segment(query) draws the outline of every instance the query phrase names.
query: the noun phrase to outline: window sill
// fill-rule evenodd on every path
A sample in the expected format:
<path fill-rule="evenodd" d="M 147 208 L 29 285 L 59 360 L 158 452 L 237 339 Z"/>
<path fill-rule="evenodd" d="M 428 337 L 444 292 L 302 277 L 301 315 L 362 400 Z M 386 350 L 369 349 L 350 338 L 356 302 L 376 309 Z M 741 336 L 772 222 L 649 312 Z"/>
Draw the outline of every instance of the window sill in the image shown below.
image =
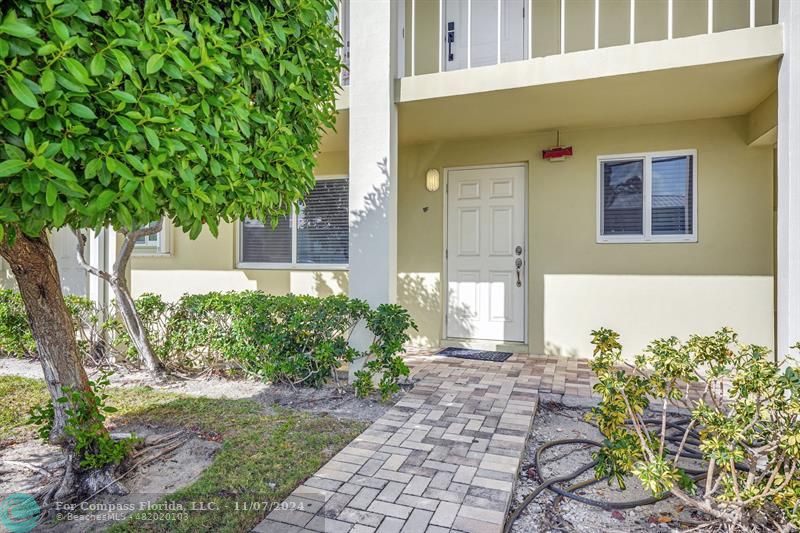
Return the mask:
<path fill-rule="evenodd" d="M 237 269 L 244 270 L 282 270 L 305 271 L 345 271 L 349 270 L 349 265 L 333 264 L 284 264 L 262 263 L 237 263 Z"/>
<path fill-rule="evenodd" d="M 698 243 L 698 236 L 665 236 L 645 238 L 638 236 L 599 236 L 596 240 L 596 244 L 649 244 L 672 243 Z"/>
<path fill-rule="evenodd" d="M 139 252 L 135 251 L 132 253 L 132 257 L 137 258 L 141 257 L 148 258 L 164 258 L 172 256 L 171 252 L 166 252 L 144 251 Z"/>

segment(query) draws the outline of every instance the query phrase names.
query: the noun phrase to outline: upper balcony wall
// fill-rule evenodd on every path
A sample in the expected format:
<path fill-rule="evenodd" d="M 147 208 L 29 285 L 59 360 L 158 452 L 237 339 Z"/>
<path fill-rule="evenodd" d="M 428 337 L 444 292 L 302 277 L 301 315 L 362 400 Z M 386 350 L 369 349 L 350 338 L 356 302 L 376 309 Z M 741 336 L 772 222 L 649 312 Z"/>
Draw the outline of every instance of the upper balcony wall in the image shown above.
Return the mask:
<path fill-rule="evenodd" d="M 607 47 L 663 40 L 773 24 L 778 19 L 773 0 L 404 0 L 400 5 L 398 51 L 399 56 L 398 77 L 421 75 Z"/>

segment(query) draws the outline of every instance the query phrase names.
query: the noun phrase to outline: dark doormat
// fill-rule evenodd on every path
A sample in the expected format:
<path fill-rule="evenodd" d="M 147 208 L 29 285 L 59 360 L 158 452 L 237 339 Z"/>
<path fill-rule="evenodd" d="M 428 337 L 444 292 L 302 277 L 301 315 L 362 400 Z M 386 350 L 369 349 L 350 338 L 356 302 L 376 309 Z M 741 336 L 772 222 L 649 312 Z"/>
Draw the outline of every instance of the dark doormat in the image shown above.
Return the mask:
<path fill-rule="evenodd" d="M 438 355 L 465 359 L 498 362 L 504 362 L 513 354 L 510 352 L 506 352 L 486 351 L 452 347 L 442 349 L 438 353 Z"/>

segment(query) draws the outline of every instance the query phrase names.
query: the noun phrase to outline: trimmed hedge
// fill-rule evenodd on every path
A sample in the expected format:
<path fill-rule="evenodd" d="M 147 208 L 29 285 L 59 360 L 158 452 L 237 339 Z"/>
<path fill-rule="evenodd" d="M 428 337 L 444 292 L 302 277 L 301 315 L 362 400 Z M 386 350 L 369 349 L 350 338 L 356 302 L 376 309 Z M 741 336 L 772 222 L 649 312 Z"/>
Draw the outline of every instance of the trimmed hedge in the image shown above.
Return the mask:
<path fill-rule="evenodd" d="M 26 312 L 22 298 L 18 291 L 9 289 L 0 289 L 0 356 L 21 358 L 26 357 L 37 357 L 36 344 L 29 326 Z M 94 330 L 103 326 L 100 312 L 88 298 L 71 295 L 66 295 L 65 302 L 73 320 L 80 351 L 85 355 L 93 351 L 94 345 L 99 339 Z"/>
<path fill-rule="evenodd" d="M 400 356 L 409 337 L 407 331 L 417 328 L 407 311 L 399 305 L 383 304 L 372 310 L 366 302 L 341 295 L 322 297 L 289 295 L 277 296 L 256 291 L 186 295 L 174 303 L 165 302 L 158 294 L 144 294 L 134 302 L 156 353 L 169 370 L 186 373 L 215 372 L 226 373 L 236 369 L 266 381 L 318 387 L 336 375 L 336 369 L 362 356 L 370 356 L 366 366 L 357 373 L 356 390 L 362 396 L 373 391 L 375 380 L 382 396 L 387 397 L 399 389 L 398 380 L 410 372 Z M 0 349 L 5 356 L 35 356 L 35 348 L 19 293 L 3 290 L 0 294 Z M 104 333 L 110 342 L 105 348 L 110 351 L 110 345 L 122 347 L 122 359 L 133 362 L 137 359 L 121 323 L 115 319 L 101 321 L 99 312 L 88 300 L 70 297 L 68 304 L 76 319 L 76 331 L 84 336 L 87 329 Z M 367 353 L 356 351 L 349 343 L 351 333 L 359 324 L 365 327 L 375 336 Z M 82 351 L 92 353 L 91 342 Z"/>
<path fill-rule="evenodd" d="M 18 291 L 7 289 L 0 289 L 0 354 L 6 357 L 32 357 L 36 355 L 36 345 L 29 326 L 22 298 Z"/>

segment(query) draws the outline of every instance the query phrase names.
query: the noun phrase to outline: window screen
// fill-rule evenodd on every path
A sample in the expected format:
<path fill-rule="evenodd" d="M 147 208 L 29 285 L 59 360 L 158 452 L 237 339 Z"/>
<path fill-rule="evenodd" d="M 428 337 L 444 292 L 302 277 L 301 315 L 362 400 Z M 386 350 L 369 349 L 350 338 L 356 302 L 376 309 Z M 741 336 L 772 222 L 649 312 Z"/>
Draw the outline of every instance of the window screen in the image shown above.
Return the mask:
<path fill-rule="evenodd" d="M 644 160 L 633 160 L 607 161 L 602 162 L 603 192 L 603 206 L 602 229 L 603 235 L 641 235 L 643 228 L 643 192 Z"/>
<path fill-rule="evenodd" d="M 599 158 L 598 195 L 598 242 L 697 242 L 696 201 L 696 150 L 684 150 L 672 152 L 658 152 L 629 154 Z"/>
<path fill-rule="evenodd" d="M 692 234 L 693 230 L 693 179 L 692 175 L 693 159 L 690 155 L 672 157 L 652 158 L 652 235 Z"/>

